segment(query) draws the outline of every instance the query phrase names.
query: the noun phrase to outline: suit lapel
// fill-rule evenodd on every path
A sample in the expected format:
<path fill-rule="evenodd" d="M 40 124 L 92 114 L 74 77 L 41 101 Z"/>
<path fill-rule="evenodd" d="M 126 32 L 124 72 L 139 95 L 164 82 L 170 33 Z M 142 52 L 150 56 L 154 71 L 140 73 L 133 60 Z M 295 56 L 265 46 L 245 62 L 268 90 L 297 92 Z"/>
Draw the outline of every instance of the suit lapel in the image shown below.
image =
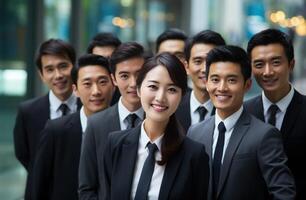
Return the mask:
<path fill-rule="evenodd" d="M 114 106 L 110 107 L 108 115 L 105 116 L 109 116 L 109 119 L 111 119 L 112 123 L 109 124 L 110 128 L 109 130 L 121 130 L 120 124 L 120 120 L 118 107 L 118 103 L 117 102 Z"/>
<path fill-rule="evenodd" d="M 283 137 L 284 138 L 288 137 L 288 134 L 292 132 L 291 130 L 293 127 L 296 121 L 296 119 L 299 115 L 297 114 L 300 112 L 302 104 L 302 96 L 296 91 L 294 91 L 294 95 L 288 107 L 287 108 L 283 121 L 281 128 L 281 132 Z"/>
<path fill-rule="evenodd" d="M 141 125 L 137 126 L 137 128 L 133 129 L 132 129 L 126 133 L 127 135 L 122 145 L 122 149 L 121 150 L 120 155 L 123 155 L 118 164 L 117 163 L 118 169 L 118 180 L 123 187 L 122 188 L 122 194 L 120 194 L 120 196 L 125 197 L 130 197 L 130 194 L 133 180 L 135 164 L 136 162 L 138 148 L 139 142 L 139 137 L 141 130 Z"/>
<path fill-rule="evenodd" d="M 252 107 L 253 111 L 252 114 L 257 118 L 263 121 L 264 122 L 265 122 L 264 113 L 262 98 L 262 97 L 260 94 L 258 97 L 257 96 L 253 105 L 253 109 Z"/>
<path fill-rule="evenodd" d="M 159 198 L 157 199 L 161 200 L 166 199 L 164 200 L 169 199 L 168 197 L 171 189 L 175 181 L 176 176 L 180 168 L 182 160 L 184 156 L 185 151 L 180 150 L 180 152 L 176 154 L 167 162 L 163 178 L 162 183 L 160 189 Z"/>
<path fill-rule="evenodd" d="M 249 128 L 250 120 L 250 116 L 246 114 L 245 110 L 242 114 L 236 123 L 230 139 L 226 150 L 225 153 L 223 163 L 221 168 L 220 177 L 217 195 L 219 195 L 223 187 L 231 166 L 232 160 L 241 141 L 244 136 Z"/>

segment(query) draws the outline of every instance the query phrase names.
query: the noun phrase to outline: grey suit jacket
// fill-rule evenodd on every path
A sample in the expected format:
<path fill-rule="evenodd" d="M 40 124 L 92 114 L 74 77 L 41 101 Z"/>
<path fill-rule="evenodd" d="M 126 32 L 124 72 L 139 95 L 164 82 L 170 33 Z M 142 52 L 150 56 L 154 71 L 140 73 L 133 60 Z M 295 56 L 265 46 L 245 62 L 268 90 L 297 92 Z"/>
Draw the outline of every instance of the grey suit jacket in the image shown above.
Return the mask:
<path fill-rule="evenodd" d="M 103 159 L 103 153 L 104 149 L 109 133 L 111 132 L 120 130 L 120 122 L 118 110 L 118 103 L 109 108 L 93 115 L 88 118 L 87 127 L 83 141 L 82 146 L 79 169 L 79 199 L 83 200 L 94 199 L 102 199 L 103 195 L 103 175 L 102 171 Z"/>
<path fill-rule="evenodd" d="M 217 200 L 224 200 L 232 199 L 239 200 L 249 200 L 282 199 L 287 200 L 295 198 L 295 186 L 293 178 L 290 171 L 286 165 L 287 159 L 283 147 L 280 132 L 275 128 L 262 122 L 244 111 L 235 125 L 228 145 L 224 157 L 223 164 L 221 168 L 219 184 L 217 191 Z M 213 117 L 191 127 L 188 132 L 189 137 L 204 144 L 207 152 L 210 157 L 210 170 L 212 161 L 212 149 L 215 118 Z M 208 199 L 212 199 L 212 180 L 210 179 Z"/>

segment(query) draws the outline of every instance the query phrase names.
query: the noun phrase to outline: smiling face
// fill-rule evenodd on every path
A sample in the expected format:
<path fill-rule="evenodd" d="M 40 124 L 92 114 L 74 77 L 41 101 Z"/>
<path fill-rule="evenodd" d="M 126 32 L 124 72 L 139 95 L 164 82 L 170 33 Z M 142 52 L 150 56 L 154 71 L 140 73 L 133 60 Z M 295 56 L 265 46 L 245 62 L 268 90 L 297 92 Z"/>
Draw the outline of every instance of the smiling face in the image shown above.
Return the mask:
<path fill-rule="evenodd" d="M 276 102 L 282 98 L 288 93 L 290 89 L 289 76 L 294 66 L 294 59 L 290 63 L 286 56 L 283 46 L 279 44 L 270 44 L 268 45 L 263 45 L 257 46 L 253 49 L 251 53 L 252 65 L 252 71 L 255 78 L 257 82 L 264 91 L 266 96 L 273 102 Z"/>
<path fill-rule="evenodd" d="M 54 93 L 56 97 L 62 101 L 63 101 L 67 100 L 70 96 L 72 92 L 72 82 L 70 73 L 73 66 L 71 62 L 68 58 L 56 56 L 54 55 L 43 55 L 41 58 L 42 67 L 42 71 L 40 72 L 39 73 L 42 80 L 49 88 Z"/>
<path fill-rule="evenodd" d="M 207 90 L 210 96 L 212 102 L 216 108 L 219 116 L 224 119 L 231 115 L 239 109 L 243 103 L 244 94 L 248 91 L 251 86 L 251 80 L 249 79 L 245 81 L 241 71 L 240 65 L 236 63 L 228 62 L 216 62 L 211 64 L 206 85 Z"/>
<path fill-rule="evenodd" d="M 113 81 L 114 83 L 118 88 L 122 97 L 122 102 L 125 107 L 130 111 L 132 112 L 140 108 L 141 104 L 140 105 L 140 100 L 137 94 L 136 83 L 136 79 L 139 72 L 144 62 L 144 59 L 140 57 L 135 57 L 137 58 L 131 58 L 116 64 L 116 67 L 115 76 L 112 75 Z"/>
<path fill-rule="evenodd" d="M 176 110 L 181 100 L 182 96 L 182 90 L 178 86 L 174 85 L 166 68 L 160 65 L 158 65 L 148 72 L 140 87 L 138 91 L 138 95 L 140 96 L 142 106 L 146 114 L 146 120 L 153 122 L 158 122 L 167 123 L 170 117 Z"/>
<path fill-rule="evenodd" d="M 73 84 L 74 91 L 76 95 L 80 98 L 82 103 L 83 103 L 85 114 L 88 116 L 96 112 L 106 109 L 109 105 L 111 100 L 114 87 L 111 80 L 110 73 L 104 68 L 100 66 L 93 65 L 89 65 L 83 67 L 79 69 L 78 75 L 77 86 Z"/>

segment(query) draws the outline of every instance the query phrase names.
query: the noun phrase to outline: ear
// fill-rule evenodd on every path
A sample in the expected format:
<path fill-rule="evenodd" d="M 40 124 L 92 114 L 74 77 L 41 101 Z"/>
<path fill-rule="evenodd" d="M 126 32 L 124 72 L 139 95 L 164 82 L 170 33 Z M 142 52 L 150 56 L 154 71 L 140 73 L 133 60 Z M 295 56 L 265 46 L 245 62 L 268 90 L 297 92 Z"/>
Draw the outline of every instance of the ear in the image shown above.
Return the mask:
<path fill-rule="evenodd" d="M 184 64 L 184 65 L 187 75 L 190 75 L 189 69 L 189 65 L 187 61 L 185 59 Z"/>
<path fill-rule="evenodd" d="M 140 89 L 141 88 L 137 87 L 137 94 L 140 99 L 141 92 L 140 94 Z"/>
<path fill-rule="evenodd" d="M 245 93 L 250 90 L 250 89 L 252 85 L 252 79 L 250 78 L 247 80 L 246 80 L 244 88 Z"/>
<path fill-rule="evenodd" d="M 111 77 L 112 81 L 115 86 L 117 86 L 117 82 L 115 77 L 113 73 L 112 72 Z"/>
<path fill-rule="evenodd" d="M 38 73 L 41 80 L 45 83 L 45 81 L 42 71 L 38 70 Z"/>
<path fill-rule="evenodd" d="M 292 59 L 289 63 L 289 68 L 291 72 L 293 71 L 295 64 L 295 59 Z"/>
<path fill-rule="evenodd" d="M 72 85 L 73 91 L 75 95 L 76 96 L 80 98 L 79 91 L 78 93 L 77 85 L 73 84 Z"/>

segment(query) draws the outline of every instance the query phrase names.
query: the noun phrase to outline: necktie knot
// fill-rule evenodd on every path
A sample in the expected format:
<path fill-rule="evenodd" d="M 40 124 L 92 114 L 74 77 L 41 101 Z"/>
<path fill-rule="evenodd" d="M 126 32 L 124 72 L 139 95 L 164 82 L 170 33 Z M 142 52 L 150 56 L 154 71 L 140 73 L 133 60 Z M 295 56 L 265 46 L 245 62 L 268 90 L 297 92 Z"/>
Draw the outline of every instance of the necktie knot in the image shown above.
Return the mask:
<path fill-rule="evenodd" d="M 154 156 L 154 154 L 158 149 L 158 148 L 155 143 L 148 142 L 147 146 L 149 150 L 149 155 L 153 154 Z"/>
<path fill-rule="evenodd" d="M 138 117 L 134 112 L 133 114 L 129 114 L 126 118 L 126 120 L 128 124 L 127 129 L 134 128 L 136 124 L 136 121 Z"/>
<path fill-rule="evenodd" d="M 67 115 L 69 110 L 69 107 L 64 103 L 62 103 L 59 107 L 60 112 L 61 110 L 62 116 L 63 116 Z"/>
<path fill-rule="evenodd" d="M 269 114 L 269 116 L 268 123 L 274 126 L 275 126 L 276 118 L 276 114 L 279 110 L 279 108 L 276 104 L 272 104 L 269 108 L 268 110 Z"/>
<path fill-rule="evenodd" d="M 200 118 L 199 122 L 203 121 L 207 112 L 207 109 L 203 106 L 199 106 L 197 109 L 198 113 L 199 111 Z"/>
<path fill-rule="evenodd" d="M 218 125 L 218 129 L 219 133 L 223 133 L 223 135 L 226 131 L 226 128 L 223 122 L 220 122 Z"/>

